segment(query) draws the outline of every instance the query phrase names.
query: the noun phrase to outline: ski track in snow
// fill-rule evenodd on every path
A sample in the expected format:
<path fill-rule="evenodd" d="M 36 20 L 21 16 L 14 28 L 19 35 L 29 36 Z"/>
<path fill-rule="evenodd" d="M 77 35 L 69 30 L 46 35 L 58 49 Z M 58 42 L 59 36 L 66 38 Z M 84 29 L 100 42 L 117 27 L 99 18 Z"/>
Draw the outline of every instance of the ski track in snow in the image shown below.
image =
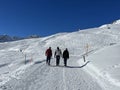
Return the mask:
<path fill-rule="evenodd" d="M 66 90 L 66 81 L 65 78 L 66 80 L 65 75 L 65 69 L 63 67 L 63 81 L 64 89 L 62 90 Z"/>

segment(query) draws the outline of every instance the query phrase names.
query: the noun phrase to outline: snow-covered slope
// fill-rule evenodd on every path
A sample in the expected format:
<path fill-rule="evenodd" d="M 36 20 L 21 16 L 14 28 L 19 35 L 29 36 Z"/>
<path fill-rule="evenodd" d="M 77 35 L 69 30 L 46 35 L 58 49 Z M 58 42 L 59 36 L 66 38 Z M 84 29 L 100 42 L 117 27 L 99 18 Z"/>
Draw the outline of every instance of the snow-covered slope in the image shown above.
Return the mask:
<path fill-rule="evenodd" d="M 120 60 L 120 54 L 119 56 L 120 50 L 120 42 L 119 44 L 111 46 L 105 47 L 97 51 L 91 55 L 86 58 L 86 60 L 91 62 L 90 64 L 85 67 L 85 71 L 86 71 L 95 78 L 96 78 L 101 85 L 105 90 L 119 90 L 120 88 L 120 62 L 119 58 Z M 79 61 L 79 64 L 81 64 L 84 62 Z"/>
<path fill-rule="evenodd" d="M 119 56 L 120 38 L 120 24 L 118 23 L 116 24 L 110 24 L 109 28 L 103 27 L 105 28 L 95 28 L 78 31 L 70 33 L 61 33 L 53 35 L 47 37 L 30 39 L 21 40 L 12 42 L 8 42 L 0 43 L 0 89 L 3 90 L 119 90 L 120 88 L 120 66 Z M 50 45 L 52 48 L 53 54 L 57 46 L 61 47 L 62 52 L 67 47 L 70 53 L 70 58 L 68 61 L 68 67 L 63 67 L 63 61 L 61 57 L 61 59 L 59 68 L 55 66 L 55 59 L 53 55 L 52 59 L 51 62 L 51 66 L 47 66 L 45 63 L 45 58 L 46 60 L 45 54 L 44 56 L 45 51 Z M 86 62 L 84 62 L 82 57 L 84 54 L 86 58 Z"/>

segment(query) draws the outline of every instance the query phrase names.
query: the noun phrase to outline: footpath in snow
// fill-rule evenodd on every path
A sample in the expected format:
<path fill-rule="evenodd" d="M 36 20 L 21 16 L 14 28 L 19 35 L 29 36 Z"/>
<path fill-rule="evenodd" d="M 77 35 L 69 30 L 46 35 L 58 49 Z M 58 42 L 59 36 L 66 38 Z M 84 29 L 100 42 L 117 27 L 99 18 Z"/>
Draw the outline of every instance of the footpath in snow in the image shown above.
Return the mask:
<path fill-rule="evenodd" d="M 11 80 L 5 84 L 5 86 L 6 90 L 102 90 L 100 86 L 97 83 L 90 75 L 83 71 L 83 68 L 88 64 L 80 66 L 78 65 L 80 64 L 76 63 L 79 59 L 74 57 L 70 57 L 72 58 L 67 62 L 69 62 L 68 65 L 69 65 L 68 67 L 64 67 L 63 65 L 63 61 L 61 59 L 61 65 L 59 66 L 55 66 L 55 61 L 53 58 L 52 61 L 51 66 L 48 66 L 44 63 L 46 62 L 36 62 L 31 66 L 27 69 L 23 75 L 18 78 L 20 79 L 15 79 Z"/>

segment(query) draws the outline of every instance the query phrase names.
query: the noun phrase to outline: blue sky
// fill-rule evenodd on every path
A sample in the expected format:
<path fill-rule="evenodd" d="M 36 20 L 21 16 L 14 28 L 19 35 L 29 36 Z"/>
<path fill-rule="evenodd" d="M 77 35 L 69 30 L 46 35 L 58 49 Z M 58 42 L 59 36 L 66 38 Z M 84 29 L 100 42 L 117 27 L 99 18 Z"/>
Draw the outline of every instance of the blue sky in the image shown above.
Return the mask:
<path fill-rule="evenodd" d="M 104 24 L 109 23 L 110 23 L 115 20 L 120 19 L 120 0 L 0 0 L 0 34 L 7 34 L 13 36 L 26 36 L 36 34 L 42 36 L 46 36 L 61 32 L 71 32 L 76 31 L 79 29 L 84 29 L 97 27 Z"/>

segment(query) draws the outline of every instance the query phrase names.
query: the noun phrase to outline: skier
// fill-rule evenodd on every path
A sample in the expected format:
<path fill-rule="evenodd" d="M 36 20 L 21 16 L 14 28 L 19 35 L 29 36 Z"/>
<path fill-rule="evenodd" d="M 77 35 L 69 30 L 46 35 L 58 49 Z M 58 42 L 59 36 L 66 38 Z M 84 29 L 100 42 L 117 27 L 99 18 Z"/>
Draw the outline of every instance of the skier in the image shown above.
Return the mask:
<path fill-rule="evenodd" d="M 50 65 L 50 61 L 52 56 L 52 51 L 50 46 L 46 51 L 45 53 L 46 57 L 46 64 Z"/>
<path fill-rule="evenodd" d="M 55 52 L 54 56 L 56 59 L 56 66 L 59 66 L 60 60 L 60 56 L 62 56 L 61 48 L 60 50 L 58 46 Z"/>
<path fill-rule="evenodd" d="M 63 51 L 64 64 L 64 66 L 67 66 L 67 59 L 69 59 L 69 52 L 67 48 Z"/>

